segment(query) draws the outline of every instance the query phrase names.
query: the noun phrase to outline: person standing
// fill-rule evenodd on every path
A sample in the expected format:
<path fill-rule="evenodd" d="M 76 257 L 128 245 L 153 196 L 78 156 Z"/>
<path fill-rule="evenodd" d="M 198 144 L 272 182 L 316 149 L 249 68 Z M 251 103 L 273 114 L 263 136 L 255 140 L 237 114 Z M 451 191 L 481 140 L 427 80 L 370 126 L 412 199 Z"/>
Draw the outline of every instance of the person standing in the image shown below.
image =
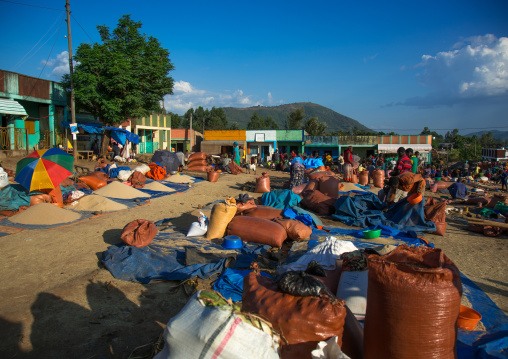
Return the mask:
<path fill-rule="evenodd" d="M 503 170 L 505 171 L 502 171 L 500 179 L 501 183 L 501 191 L 508 191 L 508 185 L 507 187 L 508 179 L 508 175 L 507 170 Z"/>
<path fill-rule="evenodd" d="M 413 150 L 412 148 L 408 148 L 406 151 L 407 156 L 410 158 L 412 164 L 411 171 L 411 172 L 416 174 L 418 171 L 418 156 L 417 158 L 416 154 L 413 154 Z"/>
<path fill-rule="evenodd" d="M 411 172 L 412 166 L 411 160 L 410 159 L 406 154 L 405 148 L 400 146 L 397 152 L 399 157 L 393 174 L 391 175 L 398 175 L 407 172 Z"/>
<path fill-rule="evenodd" d="M 234 162 L 238 165 L 240 165 L 240 157 L 238 143 L 236 142 L 234 142 L 233 147 L 233 155 Z"/>
<path fill-rule="evenodd" d="M 245 163 L 245 151 L 243 147 L 244 146 L 239 146 L 240 161 L 242 165 Z"/>
<path fill-rule="evenodd" d="M 349 145 L 344 153 L 344 173 L 343 171 L 345 181 L 352 182 L 353 180 L 353 170 L 354 168 L 353 157 L 352 153 L 353 147 Z"/>

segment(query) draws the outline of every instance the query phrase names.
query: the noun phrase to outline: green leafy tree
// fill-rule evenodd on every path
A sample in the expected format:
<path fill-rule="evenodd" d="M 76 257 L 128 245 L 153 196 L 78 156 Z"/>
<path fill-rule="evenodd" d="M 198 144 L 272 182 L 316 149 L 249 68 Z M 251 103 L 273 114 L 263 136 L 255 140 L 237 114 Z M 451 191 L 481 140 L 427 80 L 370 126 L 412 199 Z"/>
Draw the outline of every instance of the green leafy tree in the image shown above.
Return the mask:
<path fill-rule="evenodd" d="M 317 117 L 313 117 L 308 119 L 305 123 L 305 127 L 304 128 L 307 133 L 312 136 L 322 136 L 326 134 L 327 125 L 325 123 L 321 123 L 319 122 Z"/>
<path fill-rule="evenodd" d="M 171 127 L 174 128 L 180 128 L 182 123 L 182 119 L 180 115 L 172 113 L 171 116 Z"/>
<path fill-rule="evenodd" d="M 263 117 L 260 118 L 257 112 L 254 112 L 247 126 L 248 131 L 249 130 L 266 129 L 270 129 L 274 130 L 279 129 L 279 125 L 275 122 L 271 116 L 265 117 L 267 118 Z"/>
<path fill-rule="evenodd" d="M 237 123 L 236 121 L 232 123 L 230 127 L 230 130 L 240 130 L 240 126 L 239 128 L 238 121 Z"/>
<path fill-rule="evenodd" d="M 227 130 L 228 128 L 228 122 L 224 110 L 221 108 L 212 107 L 210 111 L 209 116 L 205 121 L 205 129 L 214 130 Z"/>
<path fill-rule="evenodd" d="M 75 94 L 75 101 L 77 108 L 86 110 L 96 116 L 104 123 L 114 125 L 122 122 L 129 118 L 148 116 L 152 111 L 161 112 L 160 103 L 164 96 L 173 93 L 173 79 L 169 74 L 174 68 L 169 58 L 169 51 L 163 48 L 157 39 L 140 32 L 142 24 L 131 19 L 129 15 L 123 15 L 119 20 L 116 28 L 112 32 L 107 26 L 97 26 L 102 43 L 83 43 L 79 45 L 74 57 L 76 63 L 72 77 Z M 70 93 L 70 75 L 64 75 L 62 81 L 65 89 Z"/>
<path fill-rule="evenodd" d="M 306 116 L 304 112 L 304 108 L 300 108 L 302 109 L 297 109 L 289 114 L 283 127 L 287 130 L 299 129 L 303 129 L 303 121 L 305 120 Z"/>

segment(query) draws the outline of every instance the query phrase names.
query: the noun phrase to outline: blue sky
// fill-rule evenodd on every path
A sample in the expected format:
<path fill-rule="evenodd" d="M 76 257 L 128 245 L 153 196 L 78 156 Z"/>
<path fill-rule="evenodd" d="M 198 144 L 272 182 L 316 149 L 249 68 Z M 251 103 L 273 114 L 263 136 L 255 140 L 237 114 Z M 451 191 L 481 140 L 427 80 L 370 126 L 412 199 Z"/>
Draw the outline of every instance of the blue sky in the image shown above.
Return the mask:
<path fill-rule="evenodd" d="M 328 107 L 373 129 L 417 134 L 425 126 L 435 130 L 459 128 L 462 133 L 474 132 L 473 128 L 508 130 L 508 1 L 430 1 L 422 2 L 400 1 L 313 1 L 204 1 L 196 0 L 156 1 L 119 1 L 71 0 L 73 49 L 83 42 L 100 40 L 95 26 L 105 24 L 113 29 L 122 14 L 131 14 L 132 18 L 143 23 L 142 31 L 159 39 L 170 52 L 175 69 L 171 74 L 175 81 L 174 95 L 165 97 L 166 108 L 182 115 L 189 107 L 246 107 L 256 105 L 274 106 L 282 103 L 312 102 Z M 0 41 L 0 69 L 56 80 L 68 69 L 67 54 L 66 23 L 61 21 L 64 12 L 0 1 L 0 19 L 4 31 Z M 65 0 L 21 0 L 16 2 L 64 10 Z"/>

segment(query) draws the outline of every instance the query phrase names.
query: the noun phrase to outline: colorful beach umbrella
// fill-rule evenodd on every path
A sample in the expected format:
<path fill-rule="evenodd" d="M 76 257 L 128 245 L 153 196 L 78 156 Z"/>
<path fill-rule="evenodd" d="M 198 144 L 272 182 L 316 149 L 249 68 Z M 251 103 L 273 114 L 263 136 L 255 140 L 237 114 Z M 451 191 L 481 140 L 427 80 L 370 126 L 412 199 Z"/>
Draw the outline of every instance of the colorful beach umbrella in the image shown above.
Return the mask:
<path fill-rule="evenodd" d="M 45 150 L 37 150 L 21 160 L 17 163 L 15 181 L 30 191 L 45 189 L 52 189 L 58 186 L 66 178 L 73 174 L 73 165 L 74 157 L 59 149 L 58 147 Z"/>

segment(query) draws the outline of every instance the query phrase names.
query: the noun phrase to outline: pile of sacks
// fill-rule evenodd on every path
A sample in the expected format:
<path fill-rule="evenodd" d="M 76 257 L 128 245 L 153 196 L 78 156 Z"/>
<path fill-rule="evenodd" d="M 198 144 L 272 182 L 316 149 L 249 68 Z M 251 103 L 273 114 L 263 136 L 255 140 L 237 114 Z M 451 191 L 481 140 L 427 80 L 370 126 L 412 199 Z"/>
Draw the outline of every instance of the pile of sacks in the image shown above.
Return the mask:
<path fill-rule="evenodd" d="M 209 166 L 207 160 L 208 156 L 206 153 L 202 152 L 198 152 L 193 154 L 189 157 L 189 161 L 187 165 L 187 169 L 191 171 L 206 172 L 210 171 L 212 168 L 212 166 Z"/>
<path fill-rule="evenodd" d="M 258 205 L 253 198 L 243 197 L 242 202 L 237 202 L 234 198 L 230 198 L 214 205 L 211 214 L 207 229 L 206 238 L 210 240 L 224 237 L 226 235 L 234 235 L 239 237 L 245 242 L 250 242 L 264 244 L 280 248 L 286 239 L 298 241 L 308 238 L 312 232 L 310 225 L 305 224 L 299 220 L 283 218 L 283 209 L 268 206 Z"/>
<path fill-rule="evenodd" d="M 79 178 L 76 189 L 84 188 L 96 190 L 105 186 L 114 178 L 117 178 L 121 181 L 132 186 L 133 187 L 138 189 L 143 188 L 146 183 L 146 178 L 150 176 L 151 167 L 144 164 L 142 164 L 133 169 L 126 167 L 118 171 L 114 170 L 119 168 L 115 165 L 108 165 L 85 176 Z"/>
<path fill-rule="evenodd" d="M 195 358 L 205 356 L 227 358 L 245 357 L 247 352 L 249 358 L 337 358 L 341 359 L 414 358 L 439 358 L 452 359 L 456 357 L 457 320 L 459 315 L 462 291 L 460 272 L 453 262 L 439 249 L 424 247 L 410 247 L 403 245 L 396 248 L 383 248 L 356 250 L 350 242 L 328 237 L 326 241 L 308 252 L 297 261 L 304 266 L 290 268 L 275 279 L 260 275 L 258 264 L 252 263 L 253 271 L 244 276 L 242 301 L 234 304 L 214 291 L 200 291 L 192 297 L 182 311 L 169 321 L 164 333 L 165 349 L 154 358 L 165 359 L 182 357 Z M 350 247 L 337 242 L 348 242 Z M 364 320 L 364 327 L 357 320 Z"/>

